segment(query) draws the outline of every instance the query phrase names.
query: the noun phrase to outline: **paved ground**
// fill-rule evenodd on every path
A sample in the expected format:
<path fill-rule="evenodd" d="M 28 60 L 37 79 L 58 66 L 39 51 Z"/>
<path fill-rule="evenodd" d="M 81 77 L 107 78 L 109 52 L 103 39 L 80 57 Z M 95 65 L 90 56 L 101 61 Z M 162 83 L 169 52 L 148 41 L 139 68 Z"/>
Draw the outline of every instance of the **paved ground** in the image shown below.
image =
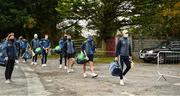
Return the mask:
<path fill-rule="evenodd" d="M 0 95 L 20 95 L 45 96 L 43 95 L 52 96 L 147 96 L 151 95 L 165 96 L 163 95 L 170 96 L 180 96 L 180 79 L 172 78 L 167 77 L 167 81 L 163 80 L 157 81 L 158 77 L 156 70 L 156 65 L 152 64 L 136 64 L 136 67 L 130 71 L 126 77 L 125 86 L 119 86 L 119 78 L 111 76 L 108 71 L 108 64 L 96 64 L 95 67 L 96 73 L 98 73 L 99 77 L 93 80 L 90 76 L 87 78 L 83 78 L 82 73 L 82 67 L 79 65 L 75 65 L 75 73 L 68 73 L 63 69 L 58 69 L 58 60 L 49 60 L 47 67 L 43 68 L 39 65 L 35 66 L 31 66 L 30 64 L 18 64 L 19 68 L 16 68 L 13 77 L 14 82 L 11 84 L 4 84 L 4 68 L 0 66 L 0 78 L 1 78 L 0 82 L 1 86 Z M 162 73 L 166 72 L 169 74 L 175 74 L 180 76 L 180 64 L 176 65 L 161 65 Z"/>

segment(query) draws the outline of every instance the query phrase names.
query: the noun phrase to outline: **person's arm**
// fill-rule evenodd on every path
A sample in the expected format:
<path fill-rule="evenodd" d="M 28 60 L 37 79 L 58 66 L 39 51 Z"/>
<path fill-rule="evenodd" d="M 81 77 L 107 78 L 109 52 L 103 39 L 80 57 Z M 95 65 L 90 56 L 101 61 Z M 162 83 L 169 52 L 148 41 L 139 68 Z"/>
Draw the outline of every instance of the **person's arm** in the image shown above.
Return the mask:
<path fill-rule="evenodd" d="M 39 46 L 42 48 L 43 48 L 42 41 L 41 39 L 39 42 Z"/>
<path fill-rule="evenodd" d="M 13 44 L 15 56 L 16 61 L 18 58 L 18 57 L 16 53 L 17 53 L 17 51 L 15 43 Z"/>
<path fill-rule="evenodd" d="M 48 40 L 48 50 L 50 48 L 51 44 L 50 40 Z"/>
<path fill-rule="evenodd" d="M 30 43 L 30 46 L 33 47 L 33 38 Z"/>
<path fill-rule="evenodd" d="M 5 60 L 8 60 L 8 55 L 7 54 L 8 50 L 7 45 L 7 41 L 3 42 L 5 43 L 5 46 L 3 50 L 4 52 Z"/>
<path fill-rule="evenodd" d="M 83 43 L 81 47 L 81 51 L 85 54 L 85 51 L 86 43 Z"/>
<path fill-rule="evenodd" d="M 75 51 L 76 54 L 76 49 L 74 41 L 73 42 L 73 47 Z"/>
<path fill-rule="evenodd" d="M 131 45 L 129 43 L 129 56 L 132 57 Z"/>
<path fill-rule="evenodd" d="M 121 40 L 119 40 L 117 45 L 116 48 L 116 56 L 117 58 L 121 50 Z"/>

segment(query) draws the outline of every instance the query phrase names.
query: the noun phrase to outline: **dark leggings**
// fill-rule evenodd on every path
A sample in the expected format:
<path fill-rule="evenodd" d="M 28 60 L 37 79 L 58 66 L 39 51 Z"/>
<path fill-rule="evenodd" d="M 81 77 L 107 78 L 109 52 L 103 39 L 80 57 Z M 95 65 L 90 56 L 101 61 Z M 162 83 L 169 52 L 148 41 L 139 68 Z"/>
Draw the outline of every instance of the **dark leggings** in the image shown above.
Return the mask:
<path fill-rule="evenodd" d="M 48 53 L 44 50 L 43 49 L 42 56 L 42 60 L 41 58 L 42 64 L 46 64 L 47 60 L 47 57 Z"/>
<path fill-rule="evenodd" d="M 35 54 L 35 57 L 34 55 L 32 61 L 35 62 L 37 62 L 37 58 L 38 54 Z M 35 52 L 35 48 L 33 51 Z"/>
<path fill-rule="evenodd" d="M 26 49 L 22 49 L 22 57 L 26 51 Z M 27 61 L 27 59 L 23 59 L 26 61 Z"/>
<path fill-rule="evenodd" d="M 131 63 L 129 58 L 129 56 L 120 56 L 120 64 L 121 64 L 121 68 L 123 69 L 121 70 L 122 72 L 121 72 L 122 74 L 120 75 L 120 79 L 123 79 L 123 76 L 125 76 L 130 69 L 131 68 Z M 126 69 L 124 70 L 124 64 L 126 64 Z M 123 70 L 124 70 L 124 71 Z"/>
<path fill-rule="evenodd" d="M 64 57 L 65 65 L 66 67 L 67 65 L 67 57 L 62 55 L 61 53 L 60 56 L 60 66 L 62 63 L 62 61 Z"/>
<path fill-rule="evenodd" d="M 12 74 L 14 67 L 15 60 L 8 60 L 7 63 L 5 72 L 5 76 L 6 80 L 11 79 Z"/>

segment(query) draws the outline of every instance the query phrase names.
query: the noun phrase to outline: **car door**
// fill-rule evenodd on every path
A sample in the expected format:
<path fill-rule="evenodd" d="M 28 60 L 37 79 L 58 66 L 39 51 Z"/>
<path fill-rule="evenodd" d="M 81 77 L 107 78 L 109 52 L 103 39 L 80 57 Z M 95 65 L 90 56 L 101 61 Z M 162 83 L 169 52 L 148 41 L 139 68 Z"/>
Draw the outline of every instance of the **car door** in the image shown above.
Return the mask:
<path fill-rule="evenodd" d="M 180 60 L 180 41 L 174 41 L 172 42 L 171 43 L 171 48 L 170 46 L 171 51 L 174 51 L 171 56 L 172 58 L 170 59 L 177 61 L 175 60 Z"/>

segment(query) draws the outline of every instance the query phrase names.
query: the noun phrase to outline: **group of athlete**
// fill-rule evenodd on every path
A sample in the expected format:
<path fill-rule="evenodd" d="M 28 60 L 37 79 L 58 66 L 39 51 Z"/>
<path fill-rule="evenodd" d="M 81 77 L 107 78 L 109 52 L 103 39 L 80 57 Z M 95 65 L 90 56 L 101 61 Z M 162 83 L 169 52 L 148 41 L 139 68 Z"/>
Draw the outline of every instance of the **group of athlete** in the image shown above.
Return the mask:
<path fill-rule="evenodd" d="M 34 34 L 34 38 L 32 39 L 30 43 L 28 43 L 28 40 L 27 40 L 21 36 L 16 41 L 14 33 L 10 33 L 7 37 L 6 39 L 6 43 L 7 45 L 5 49 L 6 52 L 5 59 L 7 62 L 6 66 L 5 75 L 6 80 L 5 83 L 11 83 L 11 76 L 14 68 L 14 64 L 17 63 L 19 63 L 18 60 L 22 55 L 28 49 L 32 50 L 35 54 L 33 55 L 31 65 L 37 65 L 38 54 L 35 53 L 36 49 L 40 47 L 42 50 L 41 54 L 42 56 L 41 61 L 42 65 L 40 66 L 45 67 L 47 66 L 47 58 L 51 45 L 49 38 L 48 40 L 48 35 L 45 35 L 44 38 L 40 39 L 38 38 L 38 34 Z M 61 50 L 59 53 L 60 58 L 59 62 L 60 62 L 59 68 L 63 68 L 62 66 L 63 60 L 64 58 L 64 69 L 67 70 L 68 73 L 74 72 L 73 67 L 74 62 L 75 64 L 75 57 L 76 51 L 75 44 L 70 35 L 65 34 L 59 41 L 59 46 Z M 126 69 L 124 70 L 122 70 L 120 77 L 120 84 L 123 85 L 124 85 L 124 83 L 123 78 L 130 69 L 131 67 L 131 61 L 130 63 L 131 55 L 131 47 L 128 38 L 128 34 L 127 30 L 122 32 L 123 36 L 119 39 L 116 49 L 116 55 L 115 59 L 116 61 L 120 61 L 120 63 L 122 66 L 122 68 L 125 63 L 126 65 Z M 87 38 L 87 40 L 82 43 L 81 50 L 88 58 L 88 62 L 86 62 L 90 64 L 90 69 L 92 78 L 96 78 L 98 76 L 94 71 L 94 56 L 95 50 L 96 48 L 94 40 L 93 42 L 93 38 L 90 34 Z M 83 65 L 82 63 L 83 71 L 83 77 L 85 78 L 87 77 L 86 68 L 86 63 L 84 63 Z M 25 63 L 27 61 L 26 57 L 23 62 Z"/>

